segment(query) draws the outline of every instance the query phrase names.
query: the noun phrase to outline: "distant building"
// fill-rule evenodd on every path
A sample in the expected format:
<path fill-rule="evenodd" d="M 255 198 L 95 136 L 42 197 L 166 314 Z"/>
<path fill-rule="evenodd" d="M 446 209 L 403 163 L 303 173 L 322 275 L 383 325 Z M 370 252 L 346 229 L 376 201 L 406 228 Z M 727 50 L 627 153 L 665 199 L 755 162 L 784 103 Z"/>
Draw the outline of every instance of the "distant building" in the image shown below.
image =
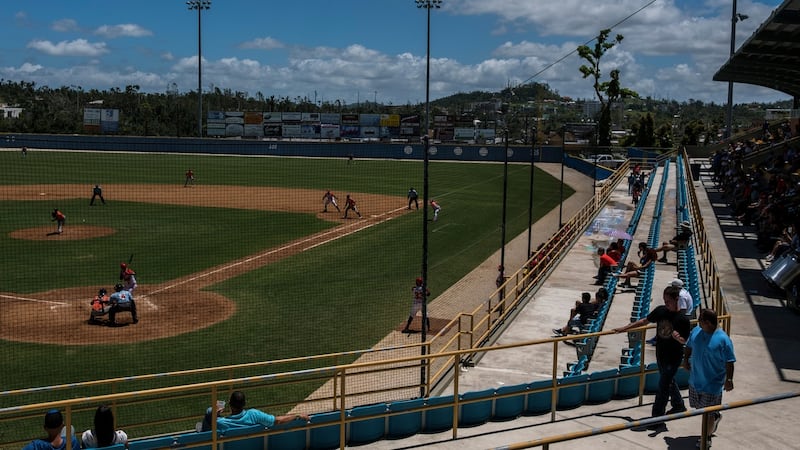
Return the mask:
<path fill-rule="evenodd" d="M 0 105 L 0 117 L 7 119 L 18 119 L 23 110 L 23 108 L 15 107 L 10 107 L 4 104 Z"/>

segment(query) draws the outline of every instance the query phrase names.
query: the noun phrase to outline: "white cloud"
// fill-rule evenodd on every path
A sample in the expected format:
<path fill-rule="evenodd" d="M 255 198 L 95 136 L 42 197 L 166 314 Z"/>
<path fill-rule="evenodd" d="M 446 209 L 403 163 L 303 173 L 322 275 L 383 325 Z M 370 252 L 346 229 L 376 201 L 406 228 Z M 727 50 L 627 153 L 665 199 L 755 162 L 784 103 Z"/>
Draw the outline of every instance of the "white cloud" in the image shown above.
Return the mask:
<path fill-rule="evenodd" d="M 72 41 L 61 41 L 55 44 L 47 40 L 36 40 L 30 41 L 27 45 L 28 48 L 34 49 L 52 56 L 98 56 L 108 52 L 105 43 L 101 42 L 95 43 L 91 43 L 84 39 L 77 39 Z"/>
<path fill-rule="evenodd" d="M 53 22 L 51 27 L 54 31 L 61 32 L 71 32 L 76 31 L 79 29 L 78 25 L 76 21 L 72 19 L 63 19 Z"/>
<path fill-rule="evenodd" d="M 94 32 L 94 34 L 112 39 L 122 37 L 144 37 L 153 35 L 152 31 L 135 24 L 119 24 L 117 25 L 104 25 L 97 28 Z"/>
<path fill-rule="evenodd" d="M 283 43 L 271 37 L 266 37 L 264 38 L 259 38 L 244 42 L 239 45 L 240 48 L 247 49 L 271 50 L 285 47 Z"/>

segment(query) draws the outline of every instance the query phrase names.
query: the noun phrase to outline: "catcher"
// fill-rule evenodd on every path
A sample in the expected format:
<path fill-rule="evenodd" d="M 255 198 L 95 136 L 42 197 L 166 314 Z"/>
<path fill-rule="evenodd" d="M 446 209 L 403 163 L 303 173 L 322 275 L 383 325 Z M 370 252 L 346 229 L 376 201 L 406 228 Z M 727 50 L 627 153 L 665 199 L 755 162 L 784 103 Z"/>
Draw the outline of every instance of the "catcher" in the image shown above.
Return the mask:
<path fill-rule="evenodd" d="M 91 302 L 91 309 L 89 321 L 90 324 L 100 324 L 104 322 L 99 318 L 105 315 L 109 312 L 105 305 L 110 305 L 110 300 L 107 294 L 107 290 L 105 288 L 101 288 Z"/>

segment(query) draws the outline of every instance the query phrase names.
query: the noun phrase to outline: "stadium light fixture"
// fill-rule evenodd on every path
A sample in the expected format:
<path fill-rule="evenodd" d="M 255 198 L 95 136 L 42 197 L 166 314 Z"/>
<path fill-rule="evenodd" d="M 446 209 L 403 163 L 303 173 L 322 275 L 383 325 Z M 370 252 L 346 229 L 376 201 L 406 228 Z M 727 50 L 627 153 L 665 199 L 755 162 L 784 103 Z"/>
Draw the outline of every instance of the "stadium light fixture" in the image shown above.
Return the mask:
<path fill-rule="evenodd" d="M 733 0 L 732 5 L 731 28 L 730 42 L 729 63 L 735 52 L 736 23 L 739 21 L 745 20 L 749 17 L 746 15 L 737 13 L 737 1 Z M 726 114 L 726 124 L 725 139 L 731 139 L 733 132 L 732 128 L 733 114 L 733 81 L 729 81 L 728 84 Z"/>

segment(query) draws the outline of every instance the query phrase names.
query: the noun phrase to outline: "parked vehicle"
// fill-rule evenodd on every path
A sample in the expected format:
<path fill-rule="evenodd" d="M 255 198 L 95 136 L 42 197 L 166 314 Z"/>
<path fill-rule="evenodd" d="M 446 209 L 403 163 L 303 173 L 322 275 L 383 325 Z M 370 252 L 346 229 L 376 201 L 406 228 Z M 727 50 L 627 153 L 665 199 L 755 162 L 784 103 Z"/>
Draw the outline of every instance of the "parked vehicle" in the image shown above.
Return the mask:
<path fill-rule="evenodd" d="M 590 163 L 599 165 L 613 169 L 615 169 L 626 162 L 626 159 L 618 158 L 611 154 L 598 154 L 596 155 L 591 155 L 582 159 Z"/>

